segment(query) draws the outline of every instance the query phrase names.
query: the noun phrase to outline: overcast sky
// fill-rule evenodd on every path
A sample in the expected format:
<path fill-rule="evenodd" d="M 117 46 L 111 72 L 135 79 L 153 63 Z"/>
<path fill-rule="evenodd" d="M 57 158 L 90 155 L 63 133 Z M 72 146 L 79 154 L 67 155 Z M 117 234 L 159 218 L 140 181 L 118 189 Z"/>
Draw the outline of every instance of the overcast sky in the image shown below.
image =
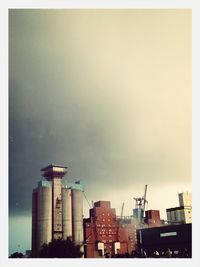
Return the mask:
<path fill-rule="evenodd" d="M 40 169 L 51 163 L 63 164 L 69 167 L 67 179 L 71 181 L 82 179 L 85 184 L 85 193 L 89 201 L 110 200 L 119 215 L 122 203 L 125 202 L 124 215 L 131 215 L 134 204 L 133 197 L 143 196 L 144 186 L 148 185 L 147 197 L 149 209 L 160 209 L 162 217 L 166 217 L 164 209 L 178 205 L 177 191 L 191 191 L 192 106 L 191 73 L 191 10 L 150 10 L 11 10 L 9 14 L 9 135 L 10 150 L 9 157 L 9 209 L 11 218 L 10 223 L 10 248 L 22 242 L 14 233 L 13 226 L 25 217 L 24 222 L 30 230 L 31 202 L 32 190 L 41 178 Z M 85 200 L 84 205 L 85 216 L 87 216 L 88 206 Z M 31 233 L 27 233 L 26 242 L 30 242 Z M 19 231 L 23 229 L 23 223 L 19 223 Z"/>

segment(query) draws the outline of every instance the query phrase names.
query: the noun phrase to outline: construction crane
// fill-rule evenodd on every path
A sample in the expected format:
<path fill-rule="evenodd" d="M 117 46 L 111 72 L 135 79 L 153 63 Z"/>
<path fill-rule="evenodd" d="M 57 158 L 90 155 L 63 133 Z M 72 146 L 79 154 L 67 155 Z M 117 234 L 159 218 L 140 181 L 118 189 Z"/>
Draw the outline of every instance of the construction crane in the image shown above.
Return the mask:
<path fill-rule="evenodd" d="M 144 200 L 140 197 L 136 198 L 134 198 L 135 202 L 135 207 L 136 209 L 139 208 L 141 209 L 142 207 L 142 200 Z"/>
<path fill-rule="evenodd" d="M 145 189 L 143 197 L 134 198 L 135 202 L 135 209 L 136 209 L 138 214 L 137 216 L 141 218 L 142 221 L 143 219 L 143 218 L 145 211 L 145 204 L 148 203 L 147 198 L 146 200 L 147 190 L 147 185 L 145 185 Z"/>
<path fill-rule="evenodd" d="M 139 208 L 145 210 L 145 204 L 149 202 L 146 200 L 147 190 L 147 185 L 145 185 L 145 187 L 144 196 L 142 197 L 134 198 L 135 202 L 136 200 L 135 204 L 135 208 Z"/>
<path fill-rule="evenodd" d="M 123 215 L 124 207 L 124 201 L 121 208 L 120 218 L 122 219 Z"/>
<path fill-rule="evenodd" d="M 145 204 L 149 202 L 146 200 L 147 190 L 147 183 L 145 186 L 145 190 L 143 198 L 143 208 L 142 206 L 144 213 L 145 211 Z"/>

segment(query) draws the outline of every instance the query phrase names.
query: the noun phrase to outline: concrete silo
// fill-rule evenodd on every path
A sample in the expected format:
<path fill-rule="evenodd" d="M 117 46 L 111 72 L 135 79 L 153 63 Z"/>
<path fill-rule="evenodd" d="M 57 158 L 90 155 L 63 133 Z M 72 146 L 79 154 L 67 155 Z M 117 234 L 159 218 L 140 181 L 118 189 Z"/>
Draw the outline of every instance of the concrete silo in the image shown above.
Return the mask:
<path fill-rule="evenodd" d="M 82 245 L 83 243 L 83 194 L 82 190 L 74 188 L 73 187 L 71 191 L 72 193 L 72 234 L 74 243 L 77 244 Z"/>
<path fill-rule="evenodd" d="M 62 190 L 62 212 L 63 232 L 63 239 L 67 239 L 67 237 L 72 237 L 72 204 L 71 193 L 71 189 L 69 188 L 63 187 Z"/>
<path fill-rule="evenodd" d="M 37 193 L 37 240 L 37 253 L 36 251 L 37 255 L 39 251 L 44 243 L 48 244 L 52 239 L 52 191 L 51 182 L 45 181 L 40 181 L 38 186 Z"/>
<path fill-rule="evenodd" d="M 32 195 L 32 257 L 36 257 L 37 247 L 37 195 L 38 197 L 37 189 L 34 189 Z"/>
<path fill-rule="evenodd" d="M 33 257 L 37 257 L 42 246 L 45 242 L 47 244 L 53 240 L 58 239 L 67 239 L 67 237 L 71 237 L 73 242 L 78 245 L 81 245 L 81 250 L 83 250 L 83 187 L 80 182 L 76 182 L 70 184 L 63 180 L 63 178 L 67 171 L 67 167 L 54 164 L 52 164 L 40 170 L 44 173 L 41 175 L 45 178 L 40 181 L 37 188 L 33 190 L 32 201 L 32 253 Z"/>

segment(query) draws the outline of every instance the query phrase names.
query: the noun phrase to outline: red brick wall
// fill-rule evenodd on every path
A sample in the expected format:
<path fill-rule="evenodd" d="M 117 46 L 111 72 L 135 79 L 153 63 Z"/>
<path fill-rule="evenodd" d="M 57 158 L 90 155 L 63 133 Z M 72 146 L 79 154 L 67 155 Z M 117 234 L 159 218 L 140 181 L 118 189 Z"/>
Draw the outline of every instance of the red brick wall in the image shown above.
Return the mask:
<path fill-rule="evenodd" d="M 144 221 L 149 225 L 147 226 L 153 227 L 160 226 L 162 224 L 160 218 L 160 214 L 159 210 L 149 210 L 145 212 L 145 216 L 146 220 Z"/>
<path fill-rule="evenodd" d="M 131 253 L 133 247 L 131 241 L 130 234 L 134 235 L 127 226 L 119 225 L 119 222 L 117 221 L 115 209 L 111 208 L 109 201 L 99 201 L 94 204 L 94 208 L 90 209 L 90 218 L 84 220 L 84 228 L 85 250 L 85 257 L 91 258 L 99 256 L 99 252 L 97 249 L 97 242 L 104 242 L 105 253 L 109 253 L 110 255 L 114 255 L 114 242 L 120 242 L 120 253 L 124 254 L 128 252 Z"/>

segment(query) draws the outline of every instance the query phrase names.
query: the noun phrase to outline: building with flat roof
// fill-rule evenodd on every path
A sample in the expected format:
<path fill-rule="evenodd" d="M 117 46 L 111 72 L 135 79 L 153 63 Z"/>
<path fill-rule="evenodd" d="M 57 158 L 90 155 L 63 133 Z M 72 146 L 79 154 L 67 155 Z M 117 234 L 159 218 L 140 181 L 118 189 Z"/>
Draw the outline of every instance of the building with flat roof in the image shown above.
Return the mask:
<path fill-rule="evenodd" d="M 156 255 L 160 257 L 178 257 L 176 258 L 183 257 L 191 257 L 192 235 L 191 230 L 192 232 L 192 224 L 189 223 L 187 224 L 167 225 L 165 226 L 149 228 L 139 229 L 137 231 L 137 240 L 138 250 L 143 254 L 144 254 L 148 257 L 155 257 Z"/>
<path fill-rule="evenodd" d="M 180 193 L 178 194 L 179 202 L 179 207 L 170 208 L 166 209 L 167 215 L 167 221 L 172 224 L 175 223 L 192 223 L 192 197 L 191 193 L 185 192 L 187 193 Z"/>

